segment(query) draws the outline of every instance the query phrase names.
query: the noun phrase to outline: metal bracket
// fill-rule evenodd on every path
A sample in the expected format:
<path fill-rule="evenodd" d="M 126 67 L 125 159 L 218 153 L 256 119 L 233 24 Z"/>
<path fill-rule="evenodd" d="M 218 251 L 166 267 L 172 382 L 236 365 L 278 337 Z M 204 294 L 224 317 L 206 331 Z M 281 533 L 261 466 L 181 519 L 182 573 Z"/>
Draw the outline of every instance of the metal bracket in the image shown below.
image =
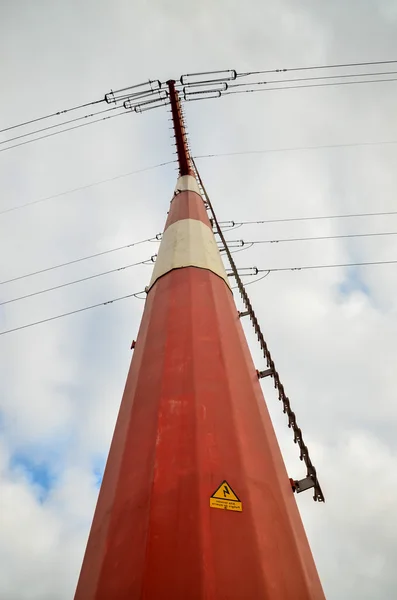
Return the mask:
<path fill-rule="evenodd" d="M 271 369 L 267 369 L 263 371 L 258 371 L 257 369 L 257 373 L 258 379 L 259 379 L 274 375 L 273 374 L 273 370 Z"/>
<path fill-rule="evenodd" d="M 239 311 L 238 314 L 239 318 L 246 316 L 249 316 L 250 312 L 249 314 L 249 311 L 242 311 L 244 312 Z"/>
<path fill-rule="evenodd" d="M 155 263 L 158 255 L 156 254 L 154 255 L 149 259 L 144 261 L 143 260 L 143 264 L 150 265 L 148 264 Z"/>
<path fill-rule="evenodd" d="M 315 487 L 315 483 L 311 476 L 305 478 L 300 480 L 296 480 L 290 479 L 291 485 L 293 492 L 299 493 Z"/>
<path fill-rule="evenodd" d="M 131 349 L 134 349 L 136 344 L 136 340 L 133 340 L 131 345 Z"/>

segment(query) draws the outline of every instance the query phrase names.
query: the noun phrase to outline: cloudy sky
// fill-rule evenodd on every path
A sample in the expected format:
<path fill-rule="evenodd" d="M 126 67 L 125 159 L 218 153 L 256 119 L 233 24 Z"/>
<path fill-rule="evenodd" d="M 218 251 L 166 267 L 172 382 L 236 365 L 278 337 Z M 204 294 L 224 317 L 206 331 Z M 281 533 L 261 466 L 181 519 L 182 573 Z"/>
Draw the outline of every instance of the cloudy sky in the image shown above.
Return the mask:
<path fill-rule="evenodd" d="M 397 538 L 396 346 L 397 324 L 397 264 L 371 267 L 275 272 L 248 290 L 310 449 L 328 503 L 314 505 L 309 491 L 297 499 L 328 600 L 389 600 L 395 597 Z M 254 0 L 148 1 L 40 0 L 0 0 L 1 128 L 102 97 L 105 92 L 153 78 L 177 78 L 184 73 L 232 68 L 242 71 L 334 63 L 397 59 L 397 9 L 393 0 L 302 0 Z M 69 600 L 73 595 L 131 355 L 130 346 L 139 326 L 144 301 L 131 299 L 0 336 L 0 597 L 5 600 Z M 186 117 L 194 155 L 267 150 L 271 152 L 199 159 L 197 163 L 220 219 L 251 220 L 396 210 L 397 143 L 305 150 L 286 150 L 310 146 L 397 142 L 397 82 L 247 94 L 186 105 Z M 1 211 L 134 171 L 144 171 L 0 215 L 1 281 L 153 236 L 162 230 L 177 172 L 174 164 L 143 170 L 174 159 L 166 108 L 139 115 L 127 115 L 0 153 Z M 144 265 L 20 301 L 0 306 L 0 331 L 6 330 L 144 289 L 150 279 L 151 267 Z M 397 236 L 260 245 L 235 256 L 239 266 L 266 268 L 368 261 L 397 260 Z M 149 258 L 158 247 L 151 242 L 0 286 L 0 302 Z M 397 216 L 298 222 L 246 226 L 228 234 L 230 239 L 257 240 L 370 232 L 397 231 Z M 263 386 L 290 476 L 298 478 L 305 474 L 271 385 Z M 255 344 L 251 344 L 258 369 L 264 366 Z"/>

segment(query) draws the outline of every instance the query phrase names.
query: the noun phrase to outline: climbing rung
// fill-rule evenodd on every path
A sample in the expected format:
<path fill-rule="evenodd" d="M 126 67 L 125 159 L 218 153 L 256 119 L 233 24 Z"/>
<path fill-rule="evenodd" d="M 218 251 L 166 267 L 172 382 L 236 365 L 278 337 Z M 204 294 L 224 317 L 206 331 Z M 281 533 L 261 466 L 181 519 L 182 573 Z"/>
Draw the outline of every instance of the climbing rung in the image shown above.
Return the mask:
<path fill-rule="evenodd" d="M 273 370 L 271 369 L 266 369 L 268 370 L 261 371 L 257 371 L 257 373 L 258 379 L 259 379 L 274 375 L 273 374 Z"/>
<path fill-rule="evenodd" d="M 310 476 L 300 480 L 291 480 L 291 484 L 294 492 L 299 493 L 307 490 L 308 489 L 315 487 L 315 484 L 313 479 Z"/>

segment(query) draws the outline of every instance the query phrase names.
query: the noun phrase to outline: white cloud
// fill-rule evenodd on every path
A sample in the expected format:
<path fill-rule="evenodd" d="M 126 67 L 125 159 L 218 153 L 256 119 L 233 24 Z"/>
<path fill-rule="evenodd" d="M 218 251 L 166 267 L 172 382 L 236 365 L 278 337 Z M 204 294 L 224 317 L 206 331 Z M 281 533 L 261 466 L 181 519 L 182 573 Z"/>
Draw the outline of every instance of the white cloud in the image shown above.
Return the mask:
<path fill-rule="evenodd" d="M 392 517 L 397 492 L 395 427 L 396 292 L 394 265 L 354 270 L 327 270 L 275 273 L 248 289 L 307 441 L 328 503 L 315 506 L 309 493 L 297 497 L 328 600 L 391 599 L 397 583 L 392 557 L 397 552 L 396 533 Z M 162 2 L 148 3 L 112 2 L 31 3 L 21 0 L 6 7 L 1 25 L 0 53 L 7 58 L 3 70 L 2 121 L 4 126 L 101 97 L 108 90 L 147 79 L 177 77 L 186 72 L 230 68 L 249 70 L 396 57 L 396 22 L 392 3 L 292 2 Z M 97 494 L 96 470 L 107 453 L 131 354 L 129 347 L 138 330 L 143 302 L 126 301 L 0 337 L 0 596 L 6 600 L 66 600 L 73 595 Z M 197 162 L 220 218 L 238 220 L 395 210 L 396 168 L 397 145 L 376 146 L 203 159 Z M 396 140 L 395 82 L 373 86 L 352 86 L 235 96 L 185 106 L 193 153 L 198 154 L 363 141 Z M 162 229 L 176 175 L 173 164 L 0 216 L 1 280 L 153 235 Z M 166 111 L 154 112 L 111 120 L 0 154 L 1 210 L 173 158 Z M 397 237 L 262 245 L 235 256 L 239 266 L 271 267 L 397 259 Z M 142 266 L 0 308 L 0 326 L 2 330 L 140 290 L 150 278 L 150 267 Z M 397 230 L 397 217 L 368 220 L 319 221 L 253 226 L 229 232 L 229 239 L 265 239 Z M 2 300 L 147 258 L 155 253 L 156 245 L 148 244 L 0 287 Z M 282 411 L 267 381 L 264 390 L 291 477 L 304 475 Z M 57 474 L 44 501 L 24 471 L 13 466 L 14 456 L 26 456 Z M 260 354 L 252 343 L 256 364 L 263 367 Z"/>

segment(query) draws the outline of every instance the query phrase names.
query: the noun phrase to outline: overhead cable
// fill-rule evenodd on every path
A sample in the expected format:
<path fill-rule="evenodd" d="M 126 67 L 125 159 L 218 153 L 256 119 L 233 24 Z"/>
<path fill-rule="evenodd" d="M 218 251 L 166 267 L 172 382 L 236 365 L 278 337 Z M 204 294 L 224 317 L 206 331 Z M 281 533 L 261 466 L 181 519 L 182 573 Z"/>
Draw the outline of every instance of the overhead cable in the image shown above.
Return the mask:
<path fill-rule="evenodd" d="M 354 218 L 397 215 L 397 211 L 384 211 L 380 212 L 358 213 L 343 214 L 337 215 L 315 216 L 283 218 L 271 219 L 258 220 L 236 221 L 227 221 L 227 223 L 231 223 L 234 226 L 239 226 L 255 224 L 262 224 L 284 222 L 296 222 L 300 221 L 323 220 L 331 219 Z"/>
<path fill-rule="evenodd" d="M 101 256 L 120 250 L 128 248 L 148 242 L 155 241 L 160 239 L 160 234 L 158 234 L 159 238 L 153 237 L 143 240 L 114 248 L 104 251 L 99 252 L 91 255 L 86 256 L 63 263 L 42 269 L 22 275 L 5 280 L 0 282 L 0 286 L 6 284 L 33 276 L 53 270 L 73 264 L 90 259 L 96 257 Z"/>
<path fill-rule="evenodd" d="M 276 244 L 286 242 L 302 242 L 309 241 L 332 240 L 350 238 L 375 237 L 382 236 L 390 236 L 397 235 L 397 231 L 393 232 L 376 232 L 347 234 L 323 236 L 304 237 L 290 238 L 286 238 L 262 240 L 228 240 L 228 244 L 236 242 L 243 242 L 239 245 L 243 246 L 248 245 L 251 247 L 258 244 Z"/>
<path fill-rule="evenodd" d="M 253 281 L 244 283 L 244 286 L 259 282 L 261 280 L 267 277 L 270 273 L 275 272 L 296 271 L 317 269 L 336 268 L 344 268 L 366 266 L 373 266 L 384 265 L 397 264 L 397 260 L 391 260 L 389 261 L 371 261 L 352 263 L 329 264 L 323 265 L 308 265 L 296 267 L 287 267 L 264 269 L 259 269 L 255 267 L 238 268 L 239 271 L 252 269 L 253 273 L 242 273 L 241 277 L 254 276 L 260 273 L 264 273 L 266 274 Z"/>
<path fill-rule="evenodd" d="M 0 129 L 0 133 L 8 131 L 55 117 L 77 110 L 106 102 L 107 104 L 111 103 L 115 103 L 119 100 L 132 97 L 140 98 L 156 91 L 161 88 L 161 83 L 158 81 L 154 81 L 148 80 L 148 82 L 131 86 L 124 88 L 121 90 L 112 91 L 104 95 L 104 98 L 62 110 L 43 116 Z M 118 97 L 119 92 L 127 92 L 120 98 Z"/>
<path fill-rule="evenodd" d="M 0 152 L 4 152 L 11 149 L 41 140 L 47 138 L 67 132 L 73 130 L 78 129 L 102 121 L 110 119 L 127 114 L 131 114 L 131 111 L 127 111 L 120 109 L 124 111 L 122 112 L 97 119 L 91 121 L 87 123 L 82 123 L 82 124 L 67 128 L 63 130 L 44 135 L 33 139 L 26 140 L 17 144 L 12 145 L 5 148 L 0 149 Z"/>
<path fill-rule="evenodd" d="M 227 88 L 220 92 L 226 91 L 226 89 L 230 89 L 240 87 L 257 86 L 277 84 L 292 83 L 298 83 L 303 82 L 324 80 L 335 79 L 344 79 L 348 78 L 373 76 L 392 75 L 396 75 L 397 71 L 389 71 L 385 72 L 382 72 L 343 74 L 320 76 L 299 78 L 285 79 L 270 80 L 266 81 L 238 83 L 233 84 L 229 84 Z"/>
<path fill-rule="evenodd" d="M 389 78 L 385 79 L 375 79 L 371 80 L 359 81 L 346 81 L 326 83 L 297 85 L 281 86 L 257 89 L 234 90 L 230 91 L 228 90 L 221 95 L 226 96 L 233 94 L 254 93 L 268 92 L 279 90 L 301 89 L 321 87 L 336 86 L 352 85 L 367 84 L 378 83 L 393 82 L 397 81 L 397 78 Z M 281 81 L 277 83 L 282 83 Z"/>
<path fill-rule="evenodd" d="M 321 69 L 345 68 L 352 67 L 370 66 L 392 64 L 397 64 L 397 60 L 388 60 L 384 61 L 373 61 L 350 63 L 329 64 L 323 65 L 314 65 L 301 67 L 283 68 L 263 70 L 259 70 L 242 73 L 238 73 L 236 77 L 242 77 L 252 75 L 271 73 L 279 73 L 286 72 L 303 71 Z"/>
<path fill-rule="evenodd" d="M 369 266 L 388 265 L 393 264 L 397 264 L 397 260 L 385 260 L 381 261 L 369 261 L 361 262 L 343 263 L 333 264 L 311 265 L 306 265 L 291 267 L 269 268 L 264 269 L 260 269 L 256 267 L 251 267 L 241 268 L 244 270 L 253 269 L 253 273 L 249 274 L 245 274 L 242 276 L 254 275 L 265 272 L 299 271 L 316 269 L 337 268 Z"/>
<path fill-rule="evenodd" d="M 264 279 L 268 276 L 270 275 L 270 271 L 267 271 L 265 274 L 258 278 L 252 281 L 244 282 L 244 286 L 251 285 L 260 281 Z M 233 285 L 231 289 L 238 289 L 238 285 L 234 286 Z"/>
<path fill-rule="evenodd" d="M 29 298 L 46 293 L 66 287 L 72 285 L 83 282 L 106 275 L 127 269 L 133 267 L 145 264 L 149 264 L 153 261 L 153 257 L 146 260 L 131 264 L 125 265 L 121 267 L 106 271 L 69 282 L 52 287 L 41 290 L 15 298 L 1 302 L 0 301 L 0 306 L 6 305 L 12 303 Z"/>
<path fill-rule="evenodd" d="M 116 110 L 121 107 L 117 107 L 107 108 L 107 109 L 82 116 L 59 123 L 23 134 L 0 142 L 0 145 L 6 144 L 13 141 L 34 135 L 38 133 L 52 129 L 61 127 L 65 125 L 83 120 L 105 113 Z"/>
<path fill-rule="evenodd" d="M 87 185 L 81 186 L 39 199 L 34 201 L 11 207 L 0 212 L 0 215 L 11 212 L 54 199 L 70 194 L 87 189 L 123 178 L 127 177 L 147 171 L 159 168 L 177 162 L 175 159 L 171 161 L 168 161 L 151 166 L 121 174 L 113 177 L 104 179 Z"/>
<path fill-rule="evenodd" d="M 140 294 L 145 294 L 145 290 L 143 290 L 138 292 L 120 297 L 72 311 L 51 317 L 38 321 L 0 332 L 0 336 L 4 335 L 51 321 L 88 310 L 101 306 L 103 306 L 125 299 L 133 297 L 139 297 Z M 298 267 L 281 268 L 273 269 L 256 269 L 255 267 L 257 273 L 266 272 L 268 275 L 270 272 L 283 271 L 293 271 L 307 269 L 315 269 L 335 267 L 341 267 L 360 266 L 384 264 L 397 264 L 397 260 L 393 261 L 383 261 L 359 263 L 350 263 L 334 265 L 322 265 Z"/>
<path fill-rule="evenodd" d="M 246 72 L 238 73 L 234 70 L 219 71 L 206 73 L 197 73 L 189 75 L 183 75 L 181 78 L 181 83 L 186 85 L 186 78 L 199 75 L 217 74 L 216 81 L 231 80 L 252 75 L 304 71 L 320 69 L 346 68 L 351 67 L 376 66 L 391 64 L 396 64 L 397 60 L 386 60 L 384 61 L 373 61 L 350 63 L 342 63 L 326 65 L 315 65 L 300 67 L 281 68 L 261 70 L 255 70 Z M 77 110 L 105 102 L 109 103 L 130 97 L 142 96 L 144 92 L 138 90 L 145 85 L 150 85 L 146 93 L 157 91 L 161 88 L 161 83 L 157 80 L 152 81 L 148 80 L 147 84 L 143 83 L 125 88 L 116 92 L 110 91 L 104 98 L 61 110 L 33 119 L 0 129 L 1 133 L 68 113 Z M 116 96 L 117 92 L 126 92 L 119 98 Z M 197 81 L 191 82 L 197 85 Z M 202 81 L 199 77 L 199 83 Z"/>
<path fill-rule="evenodd" d="M 99 104 L 105 101 L 105 99 L 100 99 L 102 100 L 97 100 L 92 102 L 86 103 L 70 108 L 61 110 L 38 118 L 33 119 L 11 126 L 1 129 L 0 132 L 1 133 L 14 129 L 45 120 L 54 117 L 61 115 L 80 109 L 88 107 L 94 105 Z"/>
<path fill-rule="evenodd" d="M 358 142 L 312 146 L 291 147 L 256 150 L 251 150 L 222 153 L 216 153 L 194 156 L 195 160 L 211 158 L 245 155 L 304 151 L 351 147 L 386 145 L 397 145 L 397 140 L 385 140 L 387 141 Z M 82 190 L 86 189 L 132 175 L 158 168 L 171 164 L 176 163 L 177 160 L 163 162 L 156 165 L 140 169 L 122 174 L 96 182 L 68 190 L 30 202 L 19 205 L 0 211 L 0 215 L 50 200 Z M 395 214 L 393 213 L 372 213 L 375 214 Z M 333 217 L 312 217 L 315 218 L 335 218 Z"/>
<path fill-rule="evenodd" d="M 338 148 L 367 146 L 386 145 L 393 145 L 397 144 L 397 140 L 386 140 L 386 141 L 358 142 L 334 144 L 308 146 L 286 147 L 282 148 L 268 149 L 250 150 L 221 153 L 217 153 L 202 155 L 198 155 L 194 157 L 197 160 L 209 158 L 246 155 L 255 154 L 261 154 L 285 152 L 306 151 Z"/>
<path fill-rule="evenodd" d="M 96 308 L 101 306 L 105 306 L 116 302 L 122 300 L 134 297 L 138 297 L 139 294 L 145 293 L 145 290 L 119 297 L 103 302 L 78 309 L 64 313 L 51 317 L 30 323 L 10 329 L 6 330 L 0 332 L 0 336 L 39 325 L 48 322 L 52 321 L 68 316 L 79 313 Z"/>

